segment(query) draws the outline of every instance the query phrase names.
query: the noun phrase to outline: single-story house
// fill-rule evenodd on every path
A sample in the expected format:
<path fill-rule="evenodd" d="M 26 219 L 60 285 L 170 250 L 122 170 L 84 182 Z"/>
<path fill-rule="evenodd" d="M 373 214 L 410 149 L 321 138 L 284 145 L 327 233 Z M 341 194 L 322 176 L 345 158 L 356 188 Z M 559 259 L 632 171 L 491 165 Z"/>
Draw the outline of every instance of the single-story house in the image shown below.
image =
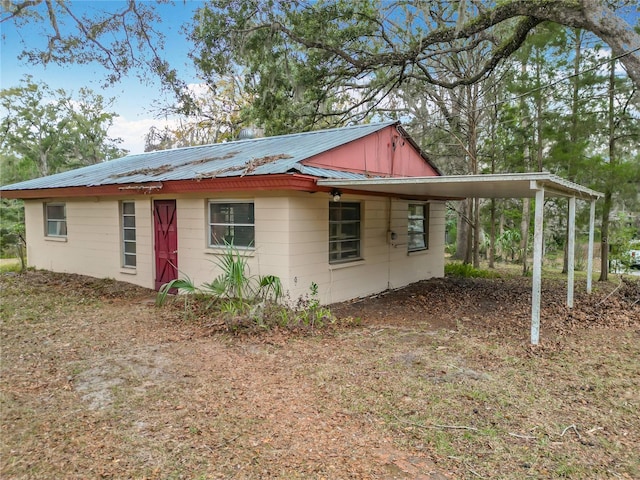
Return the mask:
<path fill-rule="evenodd" d="M 189 276 L 197 285 L 212 280 L 217 274 L 214 260 L 228 241 L 248 256 L 251 274 L 278 276 L 293 299 L 308 292 L 312 281 L 318 285 L 321 302 L 328 303 L 354 298 L 443 274 L 444 201 L 424 195 L 401 196 L 364 193 L 318 186 L 318 179 L 363 179 L 377 177 L 419 177 L 440 175 L 438 171 L 397 122 L 382 123 L 130 155 L 115 160 L 3 187 L 2 196 L 24 199 L 28 264 L 37 268 L 116 279 L 155 289 L 182 274 Z"/>
<path fill-rule="evenodd" d="M 185 274 L 198 285 L 217 277 L 215 260 L 229 242 L 247 256 L 252 275 L 277 275 L 293 300 L 308 293 L 312 282 L 318 285 L 319 300 L 325 304 L 364 296 L 444 274 L 445 199 L 536 197 L 535 217 L 531 339 L 535 345 L 539 336 L 544 199 L 546 195 L 569 197 L 569 266 L 567 304 L 573 306 L 573 258 L 576 199 L 591 201 L 587 290 L 591 288 L 595 202 L 602 194 L 545 172 L 491 175 L 443 176 L 398 122 L 386 122 L 130 155 L 115 160 L 0 188 L 2 197 L 24 199 L 28 264 L 37 268 L 111 278 L 157 289 L 170 280 Z"/>

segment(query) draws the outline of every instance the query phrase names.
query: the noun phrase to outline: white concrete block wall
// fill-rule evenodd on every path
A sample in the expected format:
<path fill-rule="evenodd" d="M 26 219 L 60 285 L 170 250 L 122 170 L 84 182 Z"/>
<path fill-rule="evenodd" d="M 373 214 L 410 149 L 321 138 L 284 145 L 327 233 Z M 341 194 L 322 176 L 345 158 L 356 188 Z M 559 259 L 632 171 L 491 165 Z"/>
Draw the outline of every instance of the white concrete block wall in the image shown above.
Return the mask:
<path fill-rule="evenodd" d="M 25 210 L 27 245 L 27 257 L 29 265 L 36 268 L 62 272 L 82 274 L 102 278 L 112 278 L 148 287 L 153 286 L 151 238 L 148 227 L 150 216 L 147 209 L 147 201 L 136 201 L 137 269 L 122 269 L 119 200 L 107 199 L 87 200 L 65 199 L 57 199 L 49 203 L 64 203 L 66 208 L 67 237 L 46 237 L 45 229 L 44 202 L 32 200 L 25 201 Z"/>
<path fill-rule="evenodd" d="M 220 272 L 214 265 L 220 250 L 208 248 L 208 200 L 252 200 L 255 206 L 255 251 L 247 252 L 251 275 L 278 275 L 292 300 L 309 293 L 312 281 L 318 285 L 321 303 L 332 303 L 379 292 L 389 288 L 397 288 L 425 278 L 442 276 L 444 272 L 444 204 L 436 201 L 430 204 L 429 250 L 407 253 L 407 219 L 409 202 L 381 197 L 344 195 L 342 201 L 359 201 L 362 205 L 362 261 L 330 265 L 328 258 L 328 208 L 330 199 L 327 194 L 267 192 L 254 195 L 246 194 L 198 197 L 185 195 L 177 197 L 178 255 L 179 270 L 190 277 L 197 285 L 210 281 Z M 45 237 L 43 201 L 25 201 L 28 263 L 37 268 L 114 278 L 150 288 L 154 286 L 155 264 L 153 229 L 153 197 L 136 197 L 136 224 L 137 268 L 122 268 L 121 249 L 120 199 L 79 200 L 63 199 L 58 202 L 66 203 L 68 235 L 62 242 Z M 395 241 L 389 242 L 389 228 L 398 235 Z"/>
<path fill-rule="evenodd" d="M 331 265 L 328 261 L 328 197 L 320 194 L 308 197 L 295 197 L 291 199 L 290 260 L 290 294 L 293 299 L 308 293 L 310 284 L 314 281 L 319 287 L 320 300 L 324 303 L 331 303 L 380 292 L 388 288 L 397 288 L 422 279 L 444 275 L 444 204 L 432 203 L 430 207 L 431 224 L 429 249 L 422 252 L 407 253 L 408 202 L 385 198 L 344 195 L 342 201 L 356 201 L 362 203 L 362 261 Z M 390 245 L 388 233 L 390 226 L 397 234 L 397 239 Z M 388 214 L 391 208 L 391 219 Z"/>
<path fill-rule="evenodd" d="M 251 275 L 274 275 L 279 277 L 285 289 L 289 289 L 289 253 L 291 246 L 288 232 L 290 220 L 289 199 L 285 194 L 274 194 L 266 196 L 256 196 L 254 208 L 255 218 L 255 258 L 251 266 Z"/>
<path fill-rule="evenodd" d="M 243 201 L 254 202 L 255 224 L 255 248 L 248 250 L 238 249 L 246 257 L 249 275 L 278 275 L 284 283 L 287 279 L 288 251 L 288 238 L 286 234 L 288 227 L 288 198 L 270 195 L 256 197 L 245 194 L 218 196 L 211 194 L 207 198 L 181 197 L 177 198 L 178 264 L 181 275 L 186 275 L 197 285 L 210 282 L 222 272 L 217 264 L 223 249 L 208 247 L 208 209 L 209 201 Z"/>
<path fill-rule="evenodd" d="M 218 273 L 213 262 L 215 256 L 207 254 L 207 218 L 208 200 L 201 198 L 177 198 L 176 203 L 176 217 L 178 238 L 177 245 L 178 251 L 177 258 L 179 277 L 188 277 L 197 285 L 212 281 Z"/>
<path fill-rule="evenodd" d="M 154 288 L 155 263 L 153 229 L 153 213 L 151 199 L 144 197 L 138 197 L 134 199 L 123 199 L 135 202 L 136 228 L 136 248 L 137 252 L 136 261 L 137 265 L 135 269 L 124 268 L 120 268 L 118 279 L 131 282 L 149 288 Z"/>

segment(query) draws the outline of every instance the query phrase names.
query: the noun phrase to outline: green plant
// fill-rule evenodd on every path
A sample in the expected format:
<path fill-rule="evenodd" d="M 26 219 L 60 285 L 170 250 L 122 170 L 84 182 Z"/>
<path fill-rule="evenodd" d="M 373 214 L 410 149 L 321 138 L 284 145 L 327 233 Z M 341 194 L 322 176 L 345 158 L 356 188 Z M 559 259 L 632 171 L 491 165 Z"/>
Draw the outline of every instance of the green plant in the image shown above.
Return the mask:
<path fill-rule="evenodd" d="M 203 284 L 204 291 L 218 298 L 231 299 L 237 300 L 240 304 L 251 303 L 257 299 L 278 301 L 282 294 L 282 287 L 279 277 L 273 275 L 259 276 L 251 276 L 249 272 L 248 259 L 233 244 L 225 241 L 225 250 L 218 260 L 213 263 L 223 272 L 211 282 Z"/>
<path fill-rule="evenodd" d="M 205 306 L 205 310 L 209 309 L 216 303 L 220 301 L 220 311 L 228 316 L 234 316 L 247 312 L 256 301 L 270 301 L 277 302 L 282 295 L 282 286 L 279 277 L 273 275 L 259 276 L 250 276 L 247 258 L 231 243 L 225 243 L 225 250 L 218 260 L 213 263 L 222 271 L 212 282 L 204 283 L 198 288 L 191 279 L 186 275 L 165 284 L 161 287 L 156 298 L 156 306 L 162 306 L 166 301 L 167 295 L 173 290 L 181 291 L 190 295 L 185 295 L 185 313 L 188 308 L 188 298 L 195 294 L 203 296 L 209 300 Z"/>
<path fill-rule="evenodd" d="M 507 229 L 495 239 L 502 251 L 509 256 L 511 261 L 515 261 L 516 254 L 520 255 L 521 253 L 520 243 L 521 239 L 521 234 L 519 230 L 513 229 Z"/>
<path fill-rule="evenodd" d="M 454 276 L 468 278 L 498 278 L 500 274 L 487 270 L 474 268 L 472 265 L 459 262 L 452 262 L 445 265 L 445 276 Z"/>
<path fill-rule="evenodd" d="M 186 293 L 192 294 L 200 291 L 194 284 L 189 277 L 185 275 L 185 278 L 178 278 L 162 285 L 158 292 L 155 302 L 156 306 L 162 306 L 166 301 L 168 295 L 172 290 L 177 291 L 182 290 Z M 188 297 L 185 297 L 185 307 L 187 300 Z"/>
<path fill-rule="evenodd" d="M 324 326 L 325 322 L 334 323 L 335 319 L 329 308 L 323 307 L 320 304 L 318 296 L 318 285 L 313 281 L 310 286 L 310 294 L 304 296 L 299 298 L 295 308 L 297 321 L 303 325 L 311 327 L 311 328 Z"/>
<path fill-rule="evenodd" d="M 26 244 L 24 236 L 25 231 L 24 212 L 24 207 L 22 201 L 7 199 L 1 199 L 0 204 L 0 258 L 18 258 L 20 261 L 20 271 L 26 270 Z"/>
<path fill-rule="evenodd" d="M 16 273 L 20 273 L 24 271 L 25 269 L 23 268 L 19 262 L 10 262 L 8 263 L 0 264 L 0 273 L 10 273 L 8 272 Z"/>

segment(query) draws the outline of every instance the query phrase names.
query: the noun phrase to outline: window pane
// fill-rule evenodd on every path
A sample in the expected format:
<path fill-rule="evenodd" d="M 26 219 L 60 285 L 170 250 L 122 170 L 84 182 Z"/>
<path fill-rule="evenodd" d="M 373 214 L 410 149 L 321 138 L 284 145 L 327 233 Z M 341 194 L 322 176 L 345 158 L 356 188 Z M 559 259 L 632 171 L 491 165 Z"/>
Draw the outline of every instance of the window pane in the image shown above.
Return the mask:
<path fill-rule="evenodd" d="M 339 225 L 337 224 L 330 224 L 329 227 L 329 236 L 330 240 L 334 240 L 339 238 Z"/>
<path fill-rule="evenodd" d="M 329 202 L 329 262 L 353 261 L 360 258 L 360 212 L 361 206 L 359 203 Z"/>
<path fill-rule="evenodd" d="M 356 220 L 360 220 L 360 205 L 351 203 L 349 204 L 343 204 L 342 215 L 342 221 Z"/>
<path fill-rule="evenodd" d="M 329 204 L 329 220 L 332 221 L 336 221 L 340 220 L 340 204 L 335 202 Z"/>
<path fill-rule="evenodd" d="M 67 234 L 66 217 L 65 204 L 45 204 L 45 236 L 66 236 Z"/>
<path fill-rule="evenodd" d="M 122 205 L 122 210 L 123 214 L 128 215 L 134 215 L 135 213 L 135 203 L 131 202 L 123 202 Z"/>
<path fill-rule="evenodd" d="M 211 232 L 210 245 L 219 245 L 223 246 L 225 243 L 225 239 L 230 236 L 228 232 L 228 227 L 223 225 L 212 225 L 211 228 Z"/>
<path fill-rule="evenodd" d="M 341 224 L 341 238 L 346 239 L 355 239 L 359 238 L 359 223 L 354 223 L 350 224 Z"/>
<path fill-rule="evenodd" d="M 66 236 L 67 232 L 66 226 L 66 222 L 62 221 L 55 220 L 51 221 L 51 220 L 47 222 L 47 236 Z"/>
<path fill-rule="evenodd" d="M 212 203 L 210 206 L 210 223 L 235 223 L 254 224 L 254 203 Z"/>
<path fill-rule="evenodd" d="M 248 226 L 235 226 L 234 231 L 233 242 L 235 246 L 241 246 L 246 247 L 253 246 L 254 242 L 254 227 Z"/>
<path fill-rule="evenodd" d="M 130 267 L 135 267 L 136 265 L 136 257 L 135 255 L 125 254 L 124 257 L 124 265 Z"/>
<path fill-rule="evenodd" d="M 223 246 L 227 243 L 242 247 L 252 247 L 254 243 L 254 225 L 255 221 L 254 216 L 254 205 L 251 201 L 246 203 L 209 203 L 209 211 L 210 236 L 209 245 L 214 246 Z"/>
<path fill-rule="evenodd" d="M 56 236 L 60 235 L 59 230 L 59 223 L 56 221 L 48 221 L 47 224 L 47 235 Z"/>
<path fill-rule="evenodd" d="M 342 249 L 343 257 L 355 257 L 359 256 L 359 243 L 358 239 L 353 241 L 348 241 L 342 242 Z"/>
<path fill-rule="evenodd" d="M 424 220 L 420 219 L 421 220 L 410 220 L 408 225 L 409 233 L 424 233 Z"/>
<path fill-rule="evenodd" d="M 424 218 L 424 205 L 412 204 L 413 205 L 409 205 L 409 218 Z"/>
<path fill-rule="evenodd" d="M 420 204 L 410 204 L 408 208 L 408 251 L 423 250 L 428 248 L 427 240 L 428 224 L 428 205 Z"/>
<path fill-rule="evenodd" d="M 47 220 L 65 220 L 65 205 L 47 205 Z"/>
<path fill-rule="evenodd" d="M 233 217 L 233 223 L 254 224 L 254 207 L 253 203 L 242 203 L 240 204 L 231 204 Z"/>
<path fill-rule="evenodd" d="M 210 223 L 228 223 L 229 215 L 229 211 L 226 205 L 218 204 L 210 204 Z"/>
<path fill-rule="evenodd" d="M 122 250 L 122 262 L 125 267 L 136 267 L 136 235 L 135 206 L 135 202 L 121 202 L 121 218 L 122 240 L 121 246 Z"/>
<path fill-rule="evenodd" d="M 418 249 L 422 249 L 426 248 L 425 239 L 423 234 L 421 235 L 413 235 L 409 237 L 409 249 L 412 250 Z"/>

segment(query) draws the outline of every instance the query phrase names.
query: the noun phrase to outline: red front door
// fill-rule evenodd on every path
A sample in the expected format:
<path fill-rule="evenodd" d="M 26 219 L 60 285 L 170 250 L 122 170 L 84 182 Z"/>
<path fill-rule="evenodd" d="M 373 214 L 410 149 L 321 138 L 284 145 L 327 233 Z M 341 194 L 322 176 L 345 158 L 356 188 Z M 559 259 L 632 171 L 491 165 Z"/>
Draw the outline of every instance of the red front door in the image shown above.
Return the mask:
<path fill-rule="evenodd" d="M 158 291 L 162 285 L 178 277 L 177 238 L 176 200 L 156 200 L 154 203 L 154 225 L 156 269 L 155 288 Z"/>

